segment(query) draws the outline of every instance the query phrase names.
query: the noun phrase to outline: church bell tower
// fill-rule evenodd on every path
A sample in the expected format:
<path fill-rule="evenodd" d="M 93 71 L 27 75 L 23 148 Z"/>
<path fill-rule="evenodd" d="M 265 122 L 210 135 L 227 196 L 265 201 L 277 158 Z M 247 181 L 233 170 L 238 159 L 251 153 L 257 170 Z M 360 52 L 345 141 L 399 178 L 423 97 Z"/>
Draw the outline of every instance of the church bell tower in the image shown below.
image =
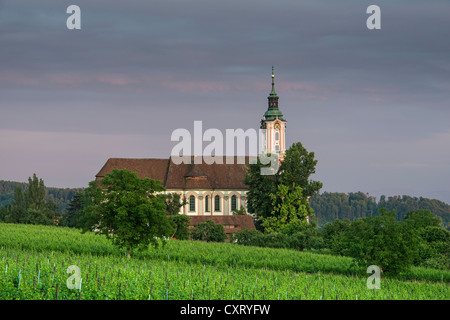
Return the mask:
<path fill-rule="evenodd" d="M 278 104 L 278 97 L 275 91 L 274 74 L 274 68 L 272 65 L 272 89 L 268 97 L 268 108 L 263 117 L 261 121 L 261 129 L 266 129 L 266 133 L 264 137 L 263 146 L 264 149 L 263 152 L 272 154 L 277 153 L 280 161 L 282 161 L 284 157 L 285 151 L 285 135 L 286 121 L 283 117 L 283 115 L 279 109 Z"/>

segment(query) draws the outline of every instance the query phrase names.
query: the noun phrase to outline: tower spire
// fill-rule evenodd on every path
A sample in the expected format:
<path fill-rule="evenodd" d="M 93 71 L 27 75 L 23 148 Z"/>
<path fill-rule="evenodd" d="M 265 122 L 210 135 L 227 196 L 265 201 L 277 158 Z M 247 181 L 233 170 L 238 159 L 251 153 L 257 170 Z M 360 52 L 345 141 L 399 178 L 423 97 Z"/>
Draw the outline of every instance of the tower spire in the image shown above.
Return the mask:
<path fill-rule="evenodd" d="M 270 96 L 277 96 L 277 95 L 274 88 L 274 77 L 275 79 L 274 72 L 274 67 L 272 64 L 272 90 L 270 94 Z"/>

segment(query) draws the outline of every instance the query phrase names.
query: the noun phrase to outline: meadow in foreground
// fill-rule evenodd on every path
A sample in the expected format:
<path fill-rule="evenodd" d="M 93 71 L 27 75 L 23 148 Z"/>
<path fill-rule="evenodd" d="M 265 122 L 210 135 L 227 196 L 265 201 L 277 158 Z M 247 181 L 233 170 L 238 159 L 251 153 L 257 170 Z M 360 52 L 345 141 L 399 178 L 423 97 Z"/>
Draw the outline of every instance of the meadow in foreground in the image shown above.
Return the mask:
<path fill-rule="evenodd" d="M 446 300 L 450 298 L 449 271 L 415 268 L 397 278 L 382 278 L 380 290 L 366 288 L 367 275 L 352 267 L 351 259 L 329 255 L 280 249 L 248 247 L 227 243 L 212 243 L 170 240 L 166 246 L 136 254 L 128 260 L 123 251 L 114 247 L 103 237 L 90 233 L 82 234 L 79 230 L 66 228 L 12 224 L 0 224 L 0 299 L 47 299 L 84 299 L 97 300 L 131 299 L 135 300 L 148 299 L 190 300 L 205 299 L 264 299 L 268 300 L 303 299 L 385 299 Z M 70 265 L 77 265 L 81 271 L 81 283 L 79 289 L 68 289 L 67 280 L 70 275 L 65 272 Z"/>

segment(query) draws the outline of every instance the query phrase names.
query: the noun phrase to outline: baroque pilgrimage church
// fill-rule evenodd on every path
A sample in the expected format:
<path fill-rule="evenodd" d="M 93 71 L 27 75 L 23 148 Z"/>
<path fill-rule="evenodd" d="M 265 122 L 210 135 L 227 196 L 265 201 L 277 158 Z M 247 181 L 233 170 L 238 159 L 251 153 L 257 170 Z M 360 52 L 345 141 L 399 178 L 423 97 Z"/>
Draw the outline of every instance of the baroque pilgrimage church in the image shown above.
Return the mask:
<path fill-rule="evenodd" d="M 203 161 L 198 165 L 192 160 L 190 164 L 182 163 L 176 165 L 170 157 L 166 159 L 148 159 L 110 158 L 96 176 L 96 180 L 100 180 L 115 169 L 125 169 L 136 172 L 140 178 L 148 178 L 161 181 L 167 192 L 175 192 L 181 195 L 187 200 L 187 204 L 181 208 L 180 213 L 190 216 L 190 226 L 194 226 L 209 219 L 224 225 L 225 231 L 228 236 L 241 229 L 255 229 L 251 215 L 233 215 L 233 211 L 242 207 L 246 208 L 246 202 L 247 186 L 243 182 L 248 164 L 248 160 L 242 164 L 235 161 L 231 164 L 224 162 L 220 164 L 216 163 L 208 164 Z M 286 121 L 278 107 L 278 97 L 275 91 L 273 67 L 272 68 L 272 89 L 268 97 L 268 108 L 261 121 L 261 129 L 266 129 L 263 146 L 267 153 L 277 153 L 281 161 L 284 157 L 285 147 L 285 135 Z"/>

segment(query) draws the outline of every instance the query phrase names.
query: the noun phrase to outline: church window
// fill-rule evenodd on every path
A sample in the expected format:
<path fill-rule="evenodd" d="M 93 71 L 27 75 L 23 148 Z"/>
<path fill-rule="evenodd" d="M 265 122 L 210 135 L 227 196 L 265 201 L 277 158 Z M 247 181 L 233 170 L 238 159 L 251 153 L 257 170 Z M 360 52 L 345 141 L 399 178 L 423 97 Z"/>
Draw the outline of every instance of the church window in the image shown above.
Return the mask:
<path fill-rule="evenodd" d="M 276 143 L 275 148 L 276 153 L 279 153 L 279 145 L 277 144 Z"/>
<path fill-rule="evenodd" d="M 220 196 L 216 195 L 214 199 L 214 211 L 220 211 Z"/>
<path fill-rule="evenodd" d="M 234 194 L 231 198 L 231 210 L 233 211 L 237 209 L 237 198 Z"/>
<path fill-rule="evenodd" d="M 277 130 L 275 133 L 275 140 L 278 141 L 279 139 L 279 133 Z"/>
<path fill-rule="evenodd" d="M 191 195 L 189 199 L 189 211 L 191 212 L 195 212 L 195 196 Z"/>
<path fill-rule="evenodd" d="M 205 211 L 207 212 L 211 211 L 209 209 L 209 196 L 207 196 L 209 195 L 205 196 Z"/>

